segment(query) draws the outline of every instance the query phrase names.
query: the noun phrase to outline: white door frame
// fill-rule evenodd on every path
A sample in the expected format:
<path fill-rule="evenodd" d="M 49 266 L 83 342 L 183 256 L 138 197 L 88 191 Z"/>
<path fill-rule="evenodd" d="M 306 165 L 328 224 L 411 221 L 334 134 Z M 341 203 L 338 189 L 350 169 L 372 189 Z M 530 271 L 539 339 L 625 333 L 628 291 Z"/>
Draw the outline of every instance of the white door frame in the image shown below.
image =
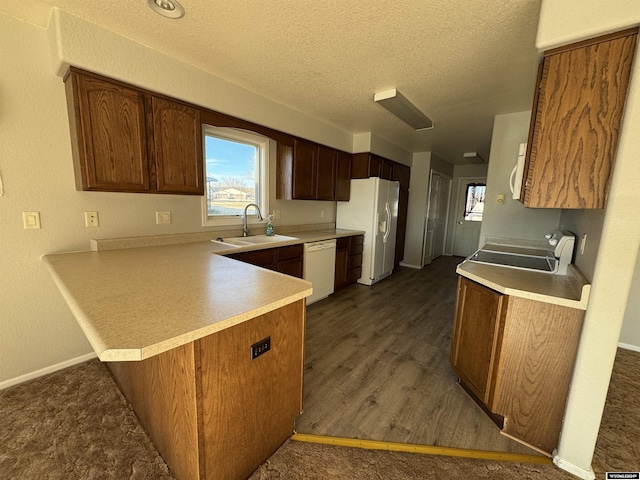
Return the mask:
<path fill-rule="evenodd" d="M 445 217 L 443 249 L 440 255 L 444 255 L 446 248 L 446 236 L 448 228 L 452 188 L 452 177 L 434 169 L 430 169 L 429 178 L 429 187 L 427 191 L 425 206 L 423 233 L 422 239 L 421 260 L 420 266 L 423 267 L 425 264 L 425 257 L 426 253 L 425 248 L 428 223 L 429 218 L 428 217 L 429 213 L 433 174 L 436 174 L 449 182 L 448 196 L 446 206 L 447 208 Z"/>
<path fill-rule="evenodd" d="M 461 187 L 462 183 L 471 180 L 483 180 L 486 185 L 487 176 L 477 176 L 463 177 L 459 177 L 456 195 L 456 203 L 454 221 L 452 233 L 451 251 L 453 255 L 455 252 L 455 241 L 456 233 L 457 217 L 460 207 L 460 196 Z"/>

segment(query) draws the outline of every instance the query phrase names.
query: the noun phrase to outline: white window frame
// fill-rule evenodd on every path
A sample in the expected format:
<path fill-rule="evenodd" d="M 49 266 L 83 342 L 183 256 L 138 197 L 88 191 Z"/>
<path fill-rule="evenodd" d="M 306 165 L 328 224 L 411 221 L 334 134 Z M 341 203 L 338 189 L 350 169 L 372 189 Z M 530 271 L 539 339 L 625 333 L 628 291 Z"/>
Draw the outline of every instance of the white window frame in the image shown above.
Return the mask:
<path fill-rule="evenodd" d="M 258 179 L 259 191 L 255 202 L 259 207 L 264 220 L 259 221 L 256 214 L 247 215 L 247 221 L 248 225 L 265 223 L 269 208 L 269 159 L 274 141 L 267 137 L 245 130 L 227 127 L 217 127 L 209 125 L 203 125 L 203 144 L 204 160 L 203 164 L 205 183 L 205 194 L 202 198 L 202 218 L 203 226 L 242 226 L 242 215 L 224 215 L 208 216 L 208 200 L 206 184 L 207 173 L 206 166 L 206 150 L 205 146 L 206 136 L 212 136 L 226 140 L 255 145 L 258 149 L 257 175 Z"/>

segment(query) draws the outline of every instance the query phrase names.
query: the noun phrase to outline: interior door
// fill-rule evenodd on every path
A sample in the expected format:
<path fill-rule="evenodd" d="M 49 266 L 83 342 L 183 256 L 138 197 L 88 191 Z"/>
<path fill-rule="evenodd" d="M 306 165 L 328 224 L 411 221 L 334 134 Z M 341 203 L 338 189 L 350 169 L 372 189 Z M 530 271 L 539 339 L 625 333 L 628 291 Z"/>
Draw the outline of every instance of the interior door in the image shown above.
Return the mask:
<path fill-rule="evenodd" d="M 475 177 L 471 178 L 460 178 L 459 183 L 458 196 L 456 204 L 456 222 L 454 232 L 453 251 L 453 255 L 458 256 L 466 257 L 472 254 L 478 247 L 484 205 L 486 186 L 486 177 Z"/>
<path fill-rule="evenodd" d="M 449 210 L 451 183 L 451 178 L 446 177 L 439 175 L 439 180 L 437 196 L 437 202 L 435 214 L 433 241 L 433 249 L 432 260 L 444 254 L 446 234 L 447 221 Z"/>
<path fill-rule="evenodd" d="M 444 253 L 444 249 L 447 219 L 449 210 L 451 179 L 440 174 L 432 170 L 427 201 L 426 217 L 425 222 L 425 232 L 423 246 L 423 253 L 422 266 L 429 264 L 435 259 Z"/>

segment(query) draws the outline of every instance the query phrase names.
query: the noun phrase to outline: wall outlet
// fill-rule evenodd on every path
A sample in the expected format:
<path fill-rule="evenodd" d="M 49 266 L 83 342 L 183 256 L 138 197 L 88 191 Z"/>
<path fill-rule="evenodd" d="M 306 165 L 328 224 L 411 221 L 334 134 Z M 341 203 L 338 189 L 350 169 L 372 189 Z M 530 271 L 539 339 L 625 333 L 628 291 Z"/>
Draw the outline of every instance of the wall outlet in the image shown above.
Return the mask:
<path fill-rule="evenodd" d="M 505 195 L 503 194 L 498 194 L 496 197 L 496 204 L 500 205 L 504 205 L 505 201 Z"/>
<path fill-rule="evenodd" d="M 281 214 L 280 210 L 273 210 L 273 211 L 274 220 L 279 220 L 281 216 Z"/>
<path fill-rule="evenodd" d="M 171 224 L 171 212 L 169 211 L 156 211 L 156 224 Z"/>
<path fill-rule="evenodd" d="M 251 360 L 256 359 L 256 358 L 270 350 L 271 344 L 270 336 L 252 345 L 251 346 Z"/>
<path fill-rule="evenodd" d="M 320 217 L 323 218 L 325 217 L 325 212 L 326 211 L 322 210 L 320 212 Z"/>
<path fill-rule="evenodd" d="M 86 211 L 84 212 L 85 218 L 85 226 L 88 227 L 98 227 L 99 225 L 99 221 L 98 212 L 96 211 Z"/>

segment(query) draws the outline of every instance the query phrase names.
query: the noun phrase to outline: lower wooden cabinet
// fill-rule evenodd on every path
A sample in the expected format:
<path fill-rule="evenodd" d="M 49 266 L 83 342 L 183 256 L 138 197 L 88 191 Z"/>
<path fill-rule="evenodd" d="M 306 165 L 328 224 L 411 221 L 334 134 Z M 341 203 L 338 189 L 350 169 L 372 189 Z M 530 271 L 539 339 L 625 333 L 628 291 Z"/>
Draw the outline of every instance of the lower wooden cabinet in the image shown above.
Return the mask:
<path fill-rule="evenodd" d="M 450 356 L 450 362 L 462 385 L 507 435 L 549 456 L 557 446 L 584 316 L 583 310 L 501 294 L 460 276 L 459 280 L 455 321 Z"/>
<path fill-rule="evenodd" d="M 356 283 L 358 278 L 360 278 L 362 273 L 362 257 L 364 238 L 363 234 L 355 236 L 338 238 L 337 240 L 334 288 L 336 291 Z"/>
<path fill-rule="evenodd" d="M 305 312 L 305 300 L 298 301 L 234 326 L 141 361 L 107 362 L 107 366 L 147 432 L 173 474 L 178 480 L 241 480 L 247 478 L 293 434 L 295 418 L 302 412 L 303 359 Z M 252 359 L 249 347 L 270 337 L 270 350 Z"/>
<path fill-rule="evenodd" d="M 302 244 L 295 245 L 244 252 L 228 255 L 231 258 L 247 263 L 283 273 L 299 278 L 303 277 L 303 254 L 304 248 Z"/>

